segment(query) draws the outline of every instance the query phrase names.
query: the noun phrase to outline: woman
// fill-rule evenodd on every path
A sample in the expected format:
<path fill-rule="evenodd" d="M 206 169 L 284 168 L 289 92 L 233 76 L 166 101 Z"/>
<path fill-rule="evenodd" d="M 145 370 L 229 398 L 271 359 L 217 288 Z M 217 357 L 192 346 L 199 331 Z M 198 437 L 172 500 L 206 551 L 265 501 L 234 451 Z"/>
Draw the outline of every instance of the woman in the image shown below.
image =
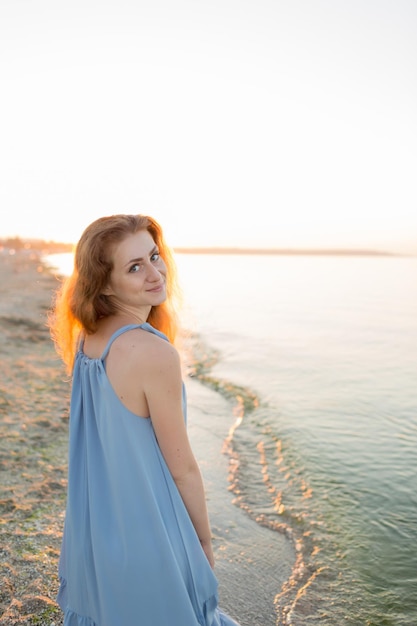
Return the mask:
<path fill-rule="evenodd" d="M 64 626 L 233 626 L 235 622 L 219 610 L 211 535 L 201 475 L 187 438 L 185 396 L 178 353 L 173 345 L 178 326 L 173 301 L 176 290 L 174 263 L 158 223 L 150 217 L 138 215 L 117 215 L 98 219 L 85 229 L 76 248 L 74 270 L 58 292 L 50 325 L 57 349 L 72 374 L 69 450 L 69 474 L 66 518 L 59 569 L 61 583 L 58 600 L 65 614 Z"/>

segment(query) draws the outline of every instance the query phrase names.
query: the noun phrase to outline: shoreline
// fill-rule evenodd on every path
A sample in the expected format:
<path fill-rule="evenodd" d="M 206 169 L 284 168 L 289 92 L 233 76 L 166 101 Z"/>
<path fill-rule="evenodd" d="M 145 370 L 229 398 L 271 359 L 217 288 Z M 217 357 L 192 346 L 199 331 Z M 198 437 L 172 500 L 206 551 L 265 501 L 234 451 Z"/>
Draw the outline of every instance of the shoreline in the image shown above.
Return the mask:
<path fill-rule="evenodd" d="M 0 254 L 0 271 L 2 297 L 0 301 L 0 322 L 2 333 L 0 348 L 2 375 L 0 381 L 0 453 L 1 483 L 0 506 L 1 561 L 0 622 L 1 626 L 61 626 L 64 618 L 55 600 L 58 589 L 58 560 L 64 520 L 66 499 L 69 386 L 68 377 L 59 358 L 56 354 L 46 326 L 46 316 L 59 280 L 42 262 L 39 254 L 31 251 L 13 254 Z M 277 623 L 273 600 L 291 574 L 294 561 L 294 550 L 288 539 L 281 534 L 262 527 L 247 516 L 243 510 L 234 504 L 228 476 L 230 460 L 224 450 L 224 442 L 234 422 L 232 406 L 229 400 L 188 376 L 185 380 L 188 398 L 188 424 L 190 439 L 204 478 L 212 529 L 221 607 L 244 626 L 273 626 Z M 272 561 L 266 555 L 274 554 Z"/>

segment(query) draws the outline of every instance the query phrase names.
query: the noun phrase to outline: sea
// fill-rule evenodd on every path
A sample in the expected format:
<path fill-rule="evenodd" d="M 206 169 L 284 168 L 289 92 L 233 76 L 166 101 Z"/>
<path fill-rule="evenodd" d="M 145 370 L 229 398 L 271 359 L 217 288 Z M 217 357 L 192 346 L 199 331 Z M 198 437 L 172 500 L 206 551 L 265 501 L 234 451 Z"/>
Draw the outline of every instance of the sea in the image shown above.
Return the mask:
<path fill-rule="evenodd" d="M 417 256 L 258 254 L 175 254 L 185 301 L 183 316 L 193 334 L 212 351 L 213 358 L 203 365 L 208 383 L 231 399 L 231 405 L 242 407 L 232 435 L 232 453 L 239 458 L 239 505 L 257 522 L 277 532 L 285 532 L 295 546 L 297 558 L 290 582 L 276 593 L 277 625 L 310 626 L 417 626 Z M 53 255 L 46 260 L 64 274 L 69 273 L 71 255 Z"/>

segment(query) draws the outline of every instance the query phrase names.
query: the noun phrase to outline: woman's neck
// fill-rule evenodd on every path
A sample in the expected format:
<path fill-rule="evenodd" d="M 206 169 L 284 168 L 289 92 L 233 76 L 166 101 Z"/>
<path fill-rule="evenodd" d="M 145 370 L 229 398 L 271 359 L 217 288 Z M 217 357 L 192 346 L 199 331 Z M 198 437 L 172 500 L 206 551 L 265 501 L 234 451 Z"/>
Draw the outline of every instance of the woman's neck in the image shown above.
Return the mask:
<path fill-rule="evenodd" d="M 116 319 L 124 324 L 142 324 L 147 322 L 151 310 L 151 306 L 145 306 L 140 308 L 123 305 L 124 306 L 116 306 L 116 311 L 112 317 L 116 320 Z"/>

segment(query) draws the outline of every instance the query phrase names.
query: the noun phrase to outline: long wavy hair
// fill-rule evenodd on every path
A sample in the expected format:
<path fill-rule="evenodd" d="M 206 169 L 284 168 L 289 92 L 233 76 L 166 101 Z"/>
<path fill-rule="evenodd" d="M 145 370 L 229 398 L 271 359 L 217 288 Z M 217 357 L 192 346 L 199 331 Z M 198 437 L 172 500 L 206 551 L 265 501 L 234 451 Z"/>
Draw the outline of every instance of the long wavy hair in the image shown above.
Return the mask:
<path fill-rule="evenodd" d="M 92 334 L 96 332 L 99 319 L 114 314 L 115 310 L 110 298 L 103 294 L 103 289 L 107 286 L 113 266 L 112 255 L 113 246 L 121 242 L 128 236 L 142 230 L 147 230 L 151 235 L 167 267 L 166 286 L 167 298 L 163 303 L 152 307 L 147 321 L 155 328 L 164 333 L 170 341 L 174 343 L 178 330 L 178 307 L 180 300 L 180 293 L 174 259 L 171 251 L 165 241 L 161 227 L 154 218 L 144 215 L 130 215 L 120 214 L 97 219 L 85 229 L 75 249 L 74 256 L 74 266 L 72 274 L 62 282 L 55 295 L 53 307 L 48 318 L 51 335 L 58 353 L 71 373 L 80 334 Z"/>

